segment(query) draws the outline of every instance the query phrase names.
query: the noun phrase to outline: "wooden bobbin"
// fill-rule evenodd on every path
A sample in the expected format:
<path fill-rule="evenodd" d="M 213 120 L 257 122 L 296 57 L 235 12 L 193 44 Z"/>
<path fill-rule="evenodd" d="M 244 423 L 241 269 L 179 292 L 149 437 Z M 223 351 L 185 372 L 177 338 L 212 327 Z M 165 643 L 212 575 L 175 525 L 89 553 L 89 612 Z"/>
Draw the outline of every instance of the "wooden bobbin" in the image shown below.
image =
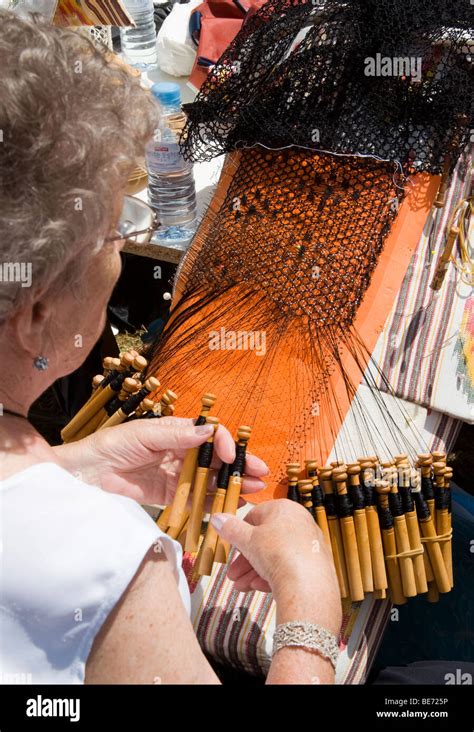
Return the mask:
<path fill-rule="evenodd" d="M 397 551 L 395 534 L 393 526 L 383 527 L 381 531 L 384 550 L 390 591 L 393 602 L 398 605 L 407 603 L 402 588 L 402 584 L 398 560 L 396 557 Z M 391 517 L 389 510 L 388 499 L 390 488 L 387 482 L 382 480 L 375 481 L 375 489 L 378 495 L 379 506 L 387 515 Z M 393 557 L 388 560 L 387 557 Z"/>
<path fill-rule="evenodd" d="M 225 497 L 223 512 L 235 515 L 237 511 L 243 480 L 243 474 L 233 470 L 230 475 Z M 215 559 L 216 562 L 227 563 L 228 557 L 230 550 L 230 545 L 226 541 L 219 537 L 216 548 Z M 245 452 L 251 433 L 251 428 L 248 426 L 240 426 L 237 431 L 237 440 L 236 451 L 240 449 Z"/>
<path fill-rule="evenodd" d="M 450 509 L 451 499 L 451 492 L 450 483 L 452 479 L 453 475 L 453 470 L 451 466 L 447 466 L 445 470 L 444 476 L 445 480 L 445 489 L 448 493 L 449 498 L 448 519 L 448 531 L 451 532 L 452 526 L 452 514 Z M 452 588 L 454 586 L 453 575 L 452 547 L 452 540 L 450 539 L 448 543 L 449 547 L 449 550 L 447 558 L 448 560 L 447 566 L 448 572 Z"/>
<path fill-rule="evenodd" d="M 202 523 L 204 516 L 204 510 L 209 474 L 209 470 L 212 458 L 212 447 L 208 448 L 204 446 L 212 446 L 219 421 L 216 417 L 206 416 L 206 423 L 212 425 L 214 429 L 213 433 L 199 450 L 198 455 L 198 464 L 195 475 L 192 496 L 192 504 L 186 536 L 185 546 L 185 550 L 192 553 L 198 551 Z M 202 461 L 203 450 L 206 450 L 206 459 Z"/>
<path fill-rule="evenodd" d="M 395 455 L 393 459 L 395 464 L 395 465 L 408 463 L 408 455 L 404 454 L 399 454 L 401 455 Z"/>
<path fill-rule="evenodd" d="M 110 370 L 116 371 L 120 368 L 121 362 L 120 364 L 120 359 L 116 357 L 113 357 L 110 362 L 111 366 L 110 365 Z"/>
<path fill-rule="evenodd" d="M 349 597 L 349 583 L 344 553 L 344 549 L 340 525 L 335 510 L 332 513 L 332 503 L 334 500 L 334 492 L 332 480 L 332 468 L 325 467 L 320 469 L 319 474 L 319 480 L 326 497 L 326 510 L 331 546 L 341 597 L 344 598 Z M 328 507 L 331 506 L 331 513 L 329 513 Z"/>
<path fill-rule="evenodd" d="M 364 592 L 372 592 L 374 589 L 372 565 L 369 534 L 365 508 L 354 509 L 353 516 L 360 562 Z M 359 463 L 352 463 L 347 466 L 347 472 L 350 486 L 360 487 L 360 478 L 361 468 Z"/>
<path fill-rule="evenodd" d="M 306 459 L 304 462 L 307 475 L 308 478 L 317 477 L 318 467 L 318 463 L 316 459 L 312 458 L 313 459 Z"/>
<path fill-rule="evenodd" d="M 174 404 L 177 400 L 179 396 L 169 389 L 167 389 L 161 397 L 160 402 L 161 416 L 172 416 L 174 409 Z"/>
<path fill-rule="evenodd" d="M 200 550 L 197 563 L 197 571 L 200 576 L 210 576 L 214 562 L 215 552 L 219 536 L 209 521 L 203 543 Z M 221 513 L 223 510 L 226 492 L 226 489 L 218 488 L 214 496 L 210 514 Z"/>
<path fill-rule="evenodd" d="M 371 462 L 374 467 L 379 464 L 380 464 L 380 461 L 378 457 L 376 456 L 369 456 L 365 459 L 370 462 Z"/>
<path fill-rule="evenodd" d="M 101 410 L 96 414 L 68 440 L 65 442 L 70 443 L 82 439 L 94 433 L 99 427 L 103 419 L 103 410 Z"/>
<path fill-rule="evenodd" d="M 89 399 L 86 403 L 82 408 L 91 403 L 104 387 L 108 385 L 109 379 L 113 377 L 113 373 L 116 373 L 120 365 L 120 359 L 111 357 L 107 357 L 103 359 L 103 373 L 104 379 L 99 385 L 97 389 L 93 390 L 91 395 Z"/>
<path fill-rule="evenodd" d="M 421 551 L 421 553 L 413 556 L 413 565 L 417 595 L 427 593 L 428 588 L 425 564 L 426 553 L 422 546 L 419 526 L 415 508 L 413 504 L 413 509 L 404 513 L 409 541 L 409 545 L 411 550 Z M 400 462 L 398 465 L 398 480 L 401 491 L 407 491 L 411 499 L 411 469 L 408 462 Z M 415 471 L 415 475 L 418 480 L 418 475 Z"/>
<path fill-rule="evenodd" d="M 413 597 L 417 595 L 417 590 L 412 556 L 407 556 L 399 556 L 398 560 L 402 584 L 403 594 L 407 597 Z M 402 512 L 400 516 L 393 513 L 394 528 L 395 532 L 397 552 L 399 554 L 409 553 L 411 549 L 405 515 Z M 398 488 L 395 472 L 395 482 L 389 485 L 392 496 L 398 497 Z"/>
<path fill-rule="evenodd" d="M 201 545 L 195 566 L 196 566 L 198 575 L 210 575 L 214 564 L 215 554 L 219 537 L 210 520 L 207 527 L 203 543 Z M 223 511 L 226 492 L 230 475 L 231 465 L 223 463 L 218 472 L 216 482 L 216 492 L 213 499 L 210 514 L 212 515 Z"/>
<path fill-rule="evenodd" d="M 153 410 L 154 404 L 153 400 L 149 398 L 144 398 L 135 411 L 136 416 L 139 417 L 148 412 Z"/>
<path fill-rule="evenodd" d="M 432 581 L 428 583 L 428 589 L 427 598 L 428 602 L 433 603 L 438 602 L 439 600 L 439 591 L 437 586 L 436 581 Z"/>
<path fill-rule="evenodd" d="M 134 361 L 134 356 L 127 351 L 119 353 L 120 364 L 117 370 L 120 372 L 126 371 L 131 369 Z"/>
<path fill-rule="evenodd" d="M 199 448 L 195 447 L 188 450 L 185 456 L 172 506 L 172 508 L 169 519 L 169 526 L 175 529 L 182 527 L 183 523 L 183 516 L 190 493 L 193 480 L 197 465 L 198 453 Z M 216 401 L 216 397 L 212 393 L 207 393 L 203 395 L 201 402 L 201 411 L 198 420 L 199 424 L 203 424 L 210 410 Z"/>
<path fill-rule="evenodd" d="M 312 508 L 311 492 L 313 487 L 312 480 L 306 478 L 304 479 L 298 480 L 297 484 L 299 493 L 301 497 L 301 502 L 304 507 L 311 513 L 313 513 Z"/>
<path fill-rule="evenodd" d="M 137 354 L 134 358 L 132 364 L 132 368 L 136 371 L 133 375 L 134 378 L 141 379 L 143 374 L 148 366 L 148 362 L 146 358 Z"/>
<path fill-rule="evenodd" d="M 385 563 L 383 544 L 381 530 L 378 516 L 376 503 L 372 505 L 366 505 L 365 509 L 366 515 L 369 538 L 373 576 L 374 588 L 375 596 L 380 599 L 385 599 L 388 586 L 388 581 Z M 372 461 L 365 459 L 359 459 L 359 464 L 361 468 L 361 474 L 365 483 L 375 483 L 375 478 L 374 467 Z"/>
<path fill-rule="evenodd" d="M 351 598 L 353 602 L 363 601 L 364 597 L 364 592 L 358 546 L 353 515 L 341 515 L 339 519 L 340 523 L 346 564 Z M 338 467 L 333 470 L 332 476 L 336 486 L 337 495 L 341 498 L 345 498 L 348 502 L 348 495 L 346 482 L 348 477 L 344 467 Z"/>
<path fill-rule="evenodd" d="M 419 521 L 422 537 L 429 540 L 423 544 L 429 556 L 432 569 L 436 583 L 439 592 L 445 593 L 450 591 L 451 585 L 443 558 L 440 544 L 436 539 L 437 537 L 436 530 L 428 508 L 428 516 L 419 516 Z M 412 489 L 412 494 L 416 491 Z"/>
<path fill-rule="evenodd" d="M 431 479 L 432 471 L 433 458 L 431 454 L 419 454 L 417 464 L 421 471 L 422 478 Z M 427 500 L 427 504 L 430 512 L 434 527 L 436 526 L 435 502 L 434 498 Z"/>
<path fill-rule="evenodd" d="M 301 470 L 301 467 L 300 463 L 288 463 L 286 466 L 286 471 L 288 480 L 287 497 L 288 499 L 299 503 L 300 499 L 298 491 L 298 481 Z"/>
<path fill-rule="evenodd" d="M 110 383 L 107 383 L 107 385 L 99 388 L 94 392 L 88 401 L 61 431 L 61 436 L 64 442 L 70 442 L 76 433 L 84 427 L 116 394 Z M 125 352 L 121 354 L 120 359 L 111 359 L 113 364 L 117 373 L 122 373 L 128 369 L 133 362 L 133 357 Z M 108 380 L 104 379 L 104 384 Z"/>
<path fill-rule="evenodd" d="M 61 431 L 61 436 L 64 442 L 69 442 L 74 435 L 92 419 L 103 407 L 110 400 L 117 394 L 109 383 L 106 387 L 97 389 L 93 399 L 85 405 Z"/>
<path fill-rule="evenodd" d="M 134 400 L 135 396 L 139 400 L 140 395 L 145 396 L 145 394 L 149 394 L 159 386 L 158 380 L 154 377 L 149 377 L 145 382 L 142 388 L 130 395 L 131 399 L 124 400 L 124 405 L 114 413 L 105 422 L 100 425 L 99 429 L 109 428 L 120 424 L 134 411 L 135 407 L 131 408 L 127 408 L 128 403 Z M 131 379 L 129 380 L 138 383 L 136 380 Z"/>
<path fill-rule="evenodd" d="M 127 377 L 122 384 L 122 387 L 119 393 L 118 397 L 120 401 L 124 402 L 131 395 L 135 393 L 139 390 L 140 386 L 139 380 L 132 377 Z"/>
<path fill-rule="evenodd" d="M 104 365 L 104 373 L 94 376 L 92 380 L 92 388 L 91 395 L 85 403 L 82 408 L 88 404 L 91 403 L 97 391 L 101 389 L 107 375 L 110 369 L 106 369 Z M 106 357 L 103 361 L 108 363 L 112 360 L 111 357 Z M 75 440 L 82 438 L 76 434 L 74 437 Z M 90 434 L 90 432 L 86 432 L 85 435 Z M 70 441 L 75 441 L 71 439 Z"/>
<path fill-rule="evenodd" d="M 189 525 L 189 516 L 188 518 L 185 522 L 183 527 L 177 538 L 178 543 L 181 545 L 183 552 L 185 551 L 185 547 L 186 541 Z"/>
<path fill-rule="evenodd" d="M 425 548 L 424 547 L 423 556 L 423 561 L 428 589 L 429 590 L 430 583 L 434 583 L 434 576 L 430 561 L 429 556 Z M 412 469 L 410 476 L 410 484 L 412 495 L 421 492 L 420 483 L 420 476 L 418 470 Z M 420 533 L 420 527 L 418 521 L 418 516 L 416 517 L 418 533 Z M 421 537 L 420 540 L 421 543 Z"/>
<path fill-rule="evenodd" d="M 102 362 L 103 370 L 103 377 L 107 376 L 110 371 L 114 368 L 113 364 L 114 360 L 113 357 L 108 356 L 104 358 Z"/>
<path fill-rule="evenodd" d="M 110 417 L 102 407 L 98 412 L 69 439 L 68 442 L 73 442 L 81 439 L 99 430 L 102 424 L 106 422 Z M 122 401 L 128 397 L 128 395 L 138 388 L 138 382 L 130 379 L 125 379 L 117 397 Z"/>
<path fill-rule="evenodd" d="M 97 375 L 92 378 L 92 390 L 95 391 L 100 385 L 105 378 L 105 376 L 100 374 Z"/>
<path fill-rule="evenodd" d="M 451 522 L 448 507 L 447 494 L 445 488 L 445 477 L 447 470 L 445 463 L 440 461 L 433 464 L 436 487 L 438 494 L 438 501 L 443 501 L 446 505 L 444 508 L 436 507 L 436 531 L 439 536 L 443 536 L 450 533 L 451 529 Z M 451 586 L 453 586 L 452 551 L 452 541 L 444 541 L 440 543 L 441 551 L 448 575 Z"/>
<path fill-rule="evenodd" d="M 157 526 L 165 533 L 169 525 L 169 516 L 171 512 L 171 505 L 165 507 L 156 522 Z"/>
<path fill-rule="evenodd" d="M 166 532 L 168 536 L 173 539 L 177 540 L 180 535 L 185 529 L 187 525 L 189 520 L 190 512 L 186 507 L 181 518 L 181 522 L 179 526 L 172 527 L 168 527 Z"/>
<path fill-rule="evenodd" d="M 319 506 L 313 504 L 316 521 L 324 536 L 327 545 L 332 554 L 331 540 L 329 530 L 328 521 L 324 505 Z M 307 476 L 311 480 L 313 489 L 319 485 L 318 472 L 318 465 L 317 461 L 313 459 L 305 460 L 305 465 Z"/>

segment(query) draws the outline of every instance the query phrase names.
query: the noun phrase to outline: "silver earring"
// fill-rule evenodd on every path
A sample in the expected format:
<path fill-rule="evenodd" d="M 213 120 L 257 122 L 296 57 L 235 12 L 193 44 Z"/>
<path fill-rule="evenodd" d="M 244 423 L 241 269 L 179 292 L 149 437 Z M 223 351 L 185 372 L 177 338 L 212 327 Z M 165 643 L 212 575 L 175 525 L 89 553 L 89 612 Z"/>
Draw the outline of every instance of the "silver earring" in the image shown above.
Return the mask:
<path fill-rule="evenodd" d="M 44 371 L 48 368 L 49 364 L 49 360 L 47 357 L 41 356 L 37 356 L 33 361 L 33 366 L 40 371 Z"/>

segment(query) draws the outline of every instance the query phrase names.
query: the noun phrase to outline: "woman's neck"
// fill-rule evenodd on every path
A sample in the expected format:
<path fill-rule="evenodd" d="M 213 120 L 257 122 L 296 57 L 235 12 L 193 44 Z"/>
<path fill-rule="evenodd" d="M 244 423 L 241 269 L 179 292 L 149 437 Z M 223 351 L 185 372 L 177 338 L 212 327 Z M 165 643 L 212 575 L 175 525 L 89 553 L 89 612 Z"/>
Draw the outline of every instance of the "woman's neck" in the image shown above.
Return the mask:
<path fill-rule="evenodd" d="M 44 462 L 59 462 L 53 449 L 25 418 L 13 416 L 4 412 L 0 419 L 0 479 L 3 480 L 33 465 Z"/>

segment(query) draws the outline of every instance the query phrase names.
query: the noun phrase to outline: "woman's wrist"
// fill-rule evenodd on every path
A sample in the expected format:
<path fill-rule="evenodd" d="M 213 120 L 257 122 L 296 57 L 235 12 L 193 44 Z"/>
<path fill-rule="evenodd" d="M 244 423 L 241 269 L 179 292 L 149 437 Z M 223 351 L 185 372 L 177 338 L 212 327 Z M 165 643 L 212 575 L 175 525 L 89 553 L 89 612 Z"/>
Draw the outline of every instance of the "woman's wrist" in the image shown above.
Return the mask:
<path fill-rule="evenodd" d="M 319 624 L 335 635 L 339 635 L 342 619 L 342 610 L 340 598 L 337 592 L 332 589 L 331 585 L 325 585 L 323 592 L 322 589 L 321 569 L 300 567 L 285 578 L 280 580 L 273 589 L 273 593 L 277 610 L 276 621 L 278 625 L 294 621 L 303 621 Z"/>

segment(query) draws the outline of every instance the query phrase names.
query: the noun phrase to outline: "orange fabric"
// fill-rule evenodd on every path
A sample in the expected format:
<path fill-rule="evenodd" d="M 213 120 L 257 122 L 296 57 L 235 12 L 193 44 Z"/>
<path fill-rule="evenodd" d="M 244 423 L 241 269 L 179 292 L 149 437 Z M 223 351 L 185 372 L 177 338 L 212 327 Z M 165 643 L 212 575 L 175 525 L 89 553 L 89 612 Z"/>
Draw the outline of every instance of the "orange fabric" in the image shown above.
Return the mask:
<path fill-rule="evenodd" d="M 176 415 L 192 417 L 198 413 L 202 393 L 212 390 L 218 398 L 213 412 L 234 434 L 239 424 L 249 424 L 253 429 L 249 448 L 268 462 L 272 472 L 267 489 L 249 500 L 257 502 L 286 494 L 285 461 L 316 457 L 322 464 L 326 461 L 350 405 L 347 386 L 340 371 L 336 368 L 321 391 L 318 404 L 314 403 L 314 389 L 319 377 L 314 371 L 315 362 L 325 368 L 332 354 L 314 351 L 318 348 L 298 317 L 282 319 L 281 309 L 283 304 L 278 298 L 264 297 L 265 277 L 264 248 L 255 240 L 246 241 L 230 215 L 225 214 L 226 195 L 241 162 L 241 152 L 227 156 L 220 180 L 208 210 L 199 228 L 176 288 L 174 303 L 176 308 L 166 330 L 171 330 L 181 312 L 179 297 L 186 288 L 188 277 L 192 280 L 211 231 L 215 237 L 217 216 L 219 236 L 233 242 L 242 266 L 254 265 L 260 283 L 253 286 L 241 281 L 219 294 L 196 315 L 184 319 L 177 334 L 185 332 L 193 337 L 177 353 L 164 349 L 153 362 L 153 369 L 164 385 L 177 393 Z M 368 352 L 372 352 L 400 286 L 438 188 L 439 177 L 423 174 L 412 177 L 408 191 L 385 243 L 372 277 L 352 324 Z M 381 164 L 379 183 L 365 188 L 363 201 L 340 200 L 326 235 L 330 252 L 348 246 L 346 235 L 337 228 L 338 216 L 360 215 L 362 206 L 369 212 L 380 199 L 380 189 L 387 186 L 387 171 Z M 209 347 L 209 334 L 223 327 L 227 331 L 256 332 L 264 309 L 267 349 L 263 358 L 258 356 L 256 350 L 214 350 Z M 361 379 L 361 369 L 342 342 L 339 351 L 345 376 L 356 389 Z M 339 272 L 331 286 L 330 301 L 341 302 L 341 311 L 348 305 L 343 302 L 344 272 Z M 293 299 L 309 297 L 295 270 L 295 287 L 290 294 Z M 270 198 L 279 194 L 272 180 L 252 181 L 264 189 Z M 264 223 L 271 238 L 272 227 L 281 225 L 270 218 Z M 356 250 L 359 242 L 349 238 Z M 339 164 L 341 170 L 346 164 L 342 158 Z M 249 197 L 255 185 L 249 185 Z M 325 282 L 313 286 L 324 288 Z"/>

